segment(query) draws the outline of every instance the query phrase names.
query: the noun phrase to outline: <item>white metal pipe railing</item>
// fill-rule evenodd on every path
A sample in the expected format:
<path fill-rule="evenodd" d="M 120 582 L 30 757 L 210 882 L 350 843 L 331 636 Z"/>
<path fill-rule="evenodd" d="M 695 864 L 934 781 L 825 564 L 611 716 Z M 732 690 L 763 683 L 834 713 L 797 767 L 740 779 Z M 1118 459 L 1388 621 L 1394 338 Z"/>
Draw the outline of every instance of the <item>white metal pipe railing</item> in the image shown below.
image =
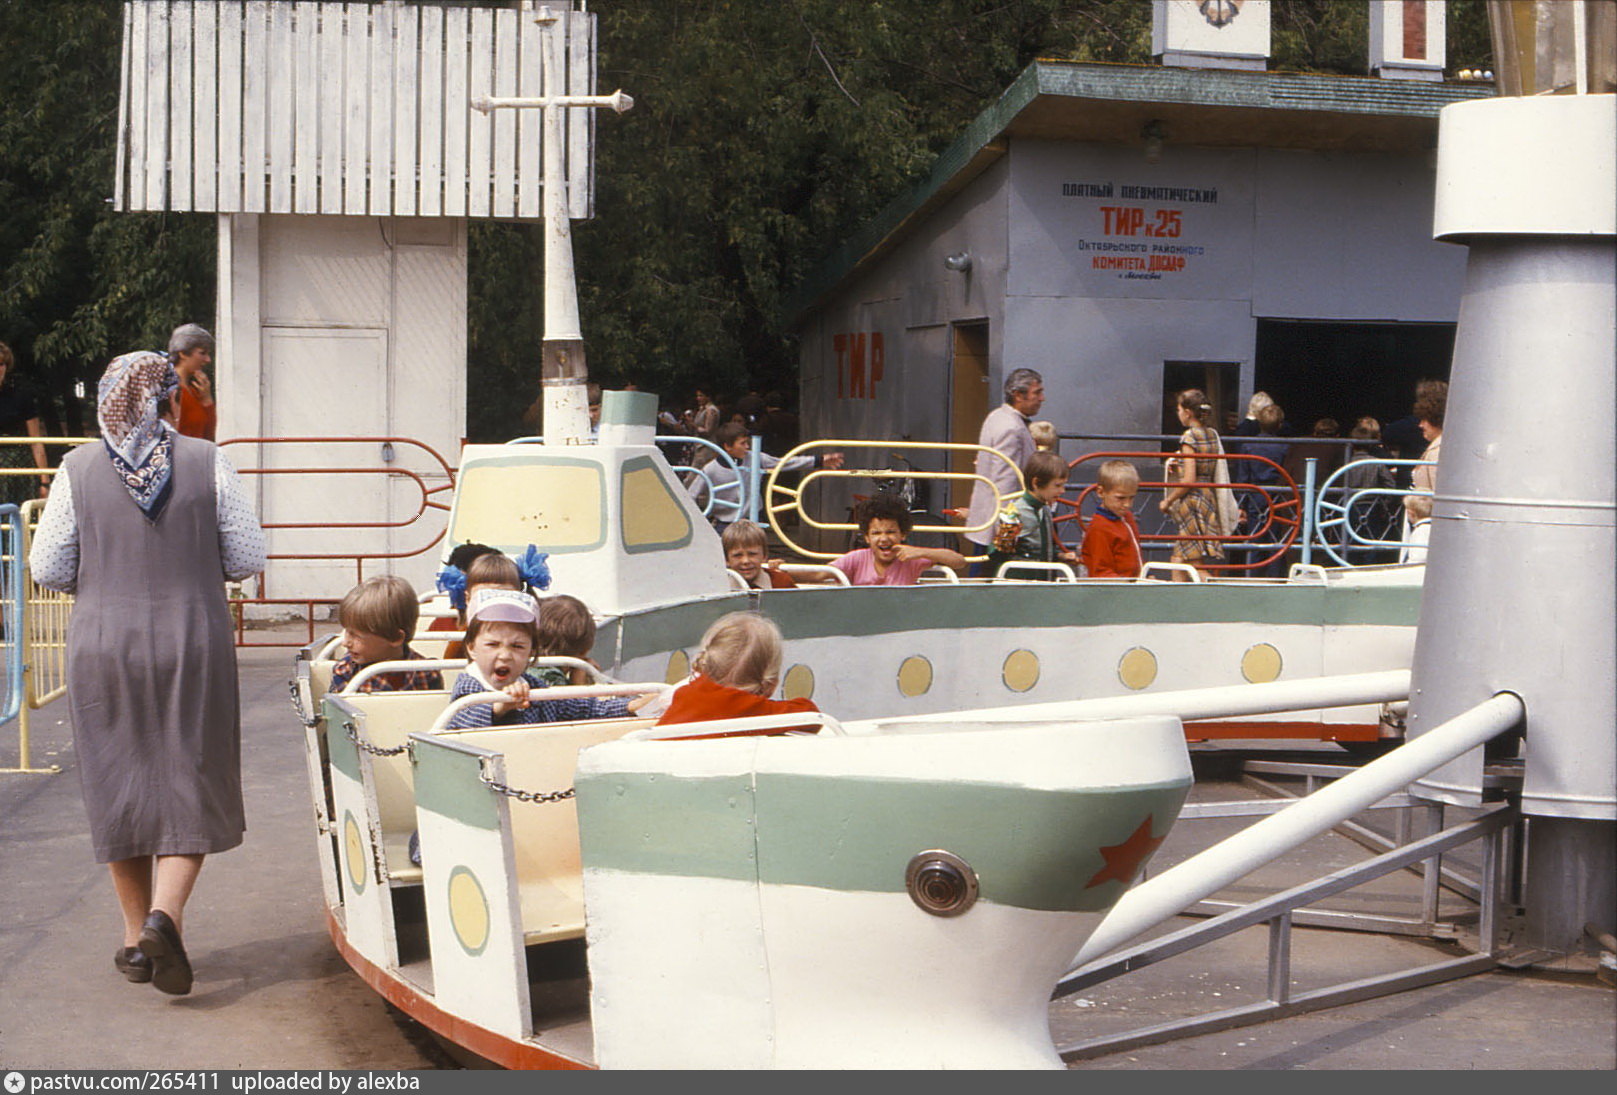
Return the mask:
<path fill-rule="evenodd" d="M 841 737 L 845 732 L 840 722 L 824 712 L 798 712 L 792 713 L 663 725 L 631 731 L 621 739 L 625 741 L 672 740 L 695 737 L 713 737 L 771 730 L 782 731 L 811 726 L 819 732 Z"/>
<path fill-rule="evenodd" d="M 424 671 L 466 670 L 469 659 L 416 659 L 378 662 L 363 667 L 343 688 L 342 694 L 352 694 L 360 691 L 359 686 L 373 677 L 393 673 Z M 575 657 L 556 655 L 547 655 L 532 659 L 528 668 L 545 668 L 582 669 L 601 685 L 621 683 L 592 663 Z"/>
<path fill-rule="evenodd" d="M 1171 715 L 1186 721 L 1382 703 L 1408 699 L 1411 677 L 1410 670 L 1386 670 L 1374 672 L 1286 681 L 1079 700 L 1059 701 L 958 712 L 918 715 L 900 719 L 866 720 L 888 732 L 914 725 L 967 720 L 973 722 L 992 721 L 998 718 L 1021 721 L 1121 719 L 1154 715 Z"/>
<path fill-rule="evenodd" d="M 534 704 L 564 699 L 646 695 L 671 691 L 673 686 L 658 682 L 654 683 L 620 683 L 604 685 L 562 686 L 530 690 L 529 703 Z M 450 722 L 462 710 L 475 706 L 510 702 L 511 697 L 504 692 L 490 691 L 470 694 L 454 699 L 443 711 L 428 729 L 429 734 L 445 730 Z"/>
<path fill-rule="evenodd" d="M 1520 696 L 1503 691 L 1304 799 L 1158 875 L 1125 894 L 1073 959 L 1071 972 L 1130 941 L 1287 851 L 1326 831 L 1388 795 L 1479 746 L 1520 722 L 1526 711 Z"/>

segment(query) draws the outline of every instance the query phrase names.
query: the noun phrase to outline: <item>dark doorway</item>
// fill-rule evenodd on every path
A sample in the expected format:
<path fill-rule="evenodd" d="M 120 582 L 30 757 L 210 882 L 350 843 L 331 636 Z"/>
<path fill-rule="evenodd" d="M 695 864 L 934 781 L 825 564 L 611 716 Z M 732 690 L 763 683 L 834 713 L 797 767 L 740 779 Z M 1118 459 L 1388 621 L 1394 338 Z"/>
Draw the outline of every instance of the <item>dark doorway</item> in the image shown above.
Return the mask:
<path fill-rule="evenodd" d="M 1258 319 L 1257 328 L 1254 390 L 1266 391 L 1283 409 L 1294 434 L 1307 435 L 1318 418 L 1334 418 L 1345 436 L 1358 416 L 1370 415 L 1384 425 L 1410 414 L 1416 382 L 1426 378 L 1448 379 L 1456 326 L 1451 323 L 1343 323 Z"/>
<path fill-rule="evenodd" d="M 1164 435 L 1179 436 L 1184 430 L 1177 417 L 1178 396 L 1180 392 L 1190 389 L 1199 389 L 1205 394 L 1213 412 L 1211 421 L 1204 423 L 1221 433 L 1227 432 L 1227 419 L 1237 411 L 1239 362 L 1209 362 L 1165 361 L 1163 371 L 1163 409 L 1161 431 Z"/>

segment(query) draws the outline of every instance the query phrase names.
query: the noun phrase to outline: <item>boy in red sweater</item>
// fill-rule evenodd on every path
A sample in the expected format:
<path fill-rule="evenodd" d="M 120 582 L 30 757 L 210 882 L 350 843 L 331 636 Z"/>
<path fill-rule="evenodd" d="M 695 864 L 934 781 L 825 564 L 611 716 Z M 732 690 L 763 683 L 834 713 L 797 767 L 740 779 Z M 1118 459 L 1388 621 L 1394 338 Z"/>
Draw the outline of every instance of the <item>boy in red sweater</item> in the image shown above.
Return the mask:
<path fill-rule="evenodd" d="M 1128 460 L 1108 460 L 1099 467 L 1097 477 L 1098 505 L 1085 533 L 1080 552 L 1088 577 L 1138 577 L 1143 567 L 1138 527 L 1131 507 L 1140 487 L 1137 469 Z"/>

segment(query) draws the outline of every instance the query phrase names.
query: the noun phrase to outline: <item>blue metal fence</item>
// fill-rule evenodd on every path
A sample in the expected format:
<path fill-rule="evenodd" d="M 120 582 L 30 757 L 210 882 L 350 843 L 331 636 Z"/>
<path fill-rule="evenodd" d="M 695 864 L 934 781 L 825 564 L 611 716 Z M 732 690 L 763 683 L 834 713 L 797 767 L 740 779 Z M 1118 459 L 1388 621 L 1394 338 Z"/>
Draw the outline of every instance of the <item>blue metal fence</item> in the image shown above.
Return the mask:
<path fill-rule="evenodd" d="M 23 668 L 26 639 L 23 598 L 23 536 L 22 517 L 18 506 L 13 504 L 0 505 L 0 581 L 0 645 L 3 649 L 3 687 L 0 691 L 0 727 L 9 724 L 18 717 L 23 702 L 25 685 Z"/>

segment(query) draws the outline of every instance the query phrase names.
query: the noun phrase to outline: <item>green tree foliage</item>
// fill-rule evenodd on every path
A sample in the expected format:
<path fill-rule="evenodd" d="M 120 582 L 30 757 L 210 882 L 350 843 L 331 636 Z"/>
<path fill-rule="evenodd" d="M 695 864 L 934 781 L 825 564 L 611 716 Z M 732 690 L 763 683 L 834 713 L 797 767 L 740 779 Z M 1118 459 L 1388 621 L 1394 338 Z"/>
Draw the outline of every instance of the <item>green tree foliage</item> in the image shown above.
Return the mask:
<path fill-rule="evenodd" d="M 598 118 L 597 219 L 575 226 L 582 315 L 593 376 L 682 397 L 697 383 L 731 394 L 794 385 L 795 355 L 781 303 L 818 260 L 926 172 L 936 156 L 1036 58 L 1122 63 L 1150 62 L 1150 5 L 1143 0 L 597 0 L 600 87 L 622 87 L 637 99 L 635 111 Z M 215 225 L 207 214 L 123 214 L 111 209 L 121 30 L 119 0 L 0 0 L 0 40 L 9 46 L 0 74 L 0 334 L 75 429 L 81 426 L 69 393 L 119 351 L 160 344 L 174 324 L 213 317 Z M 469 434 L 478 439 L 504 438 L 525 429 L 518 418 L 537 392 L 542 261 L 535 227 L 481 221 L 471 227 Z M 1364 74 L 1366 18 L 1363 0 L 1273 0 L 1275 68 Z M 1491 67 L 1483 0 L 1449 0 L 1452 67 Z"/>
<path fill-rule="evenodd" d="M 780 317 L 781 301 L 819 256 L 923 173 L 937 153 L 1066 27 L 1071 0 L 618 0 L 591 5 L 599 19 L 599 84 L 603 91 L 621 86 L 637 99 L 632 113 L 598 119 L 597 219 L 575 228 L 582 315 L 592 374 L 608 384 L 628 382 L 682 397 L 697 383 L 733 393 L 792 384 L 795 355 Z M 498 362 L 478 333 L 517 329 L 536 335 L 521 305 L 484 298 L 473 324 L 473 388 L 533 390 L 537 346 Z M 478 279 L 474 292 L 536 293 L 540 280 L 537 265 L 523 277 Z M 469 431 L 497 433 L 511 403 L 478 411 L 475 394 Z M 474 236 L 473 269 L 480 268 L 495 235 L 515 237 L 521 230 L 496 225 Z M 538 256 L 537 248 L 505 242 L 499 253 Z M 498 369 L 515 364 L 527 373 L 501 376 Z"/>
<path fill-rule="evenodd" d="M 164 348 L 169 331 L 180 322 L 209 320 L 214 310 L 214 225 L 211 217 L 198 214 L 118 214 L 111 207 L 121 45 L 121 6 L 112 0 L 0 0 L 0 42 L 7 43 L 6 62 L 0 66 L 0 338 L 14 349 L 22 372 L 43 399 L 48 424 L 78 432 L 90 425 L 73 396 L 76 381 L 86 381 L 92 401 L 95 380 L 110 357 L 135 348 Z"/>

